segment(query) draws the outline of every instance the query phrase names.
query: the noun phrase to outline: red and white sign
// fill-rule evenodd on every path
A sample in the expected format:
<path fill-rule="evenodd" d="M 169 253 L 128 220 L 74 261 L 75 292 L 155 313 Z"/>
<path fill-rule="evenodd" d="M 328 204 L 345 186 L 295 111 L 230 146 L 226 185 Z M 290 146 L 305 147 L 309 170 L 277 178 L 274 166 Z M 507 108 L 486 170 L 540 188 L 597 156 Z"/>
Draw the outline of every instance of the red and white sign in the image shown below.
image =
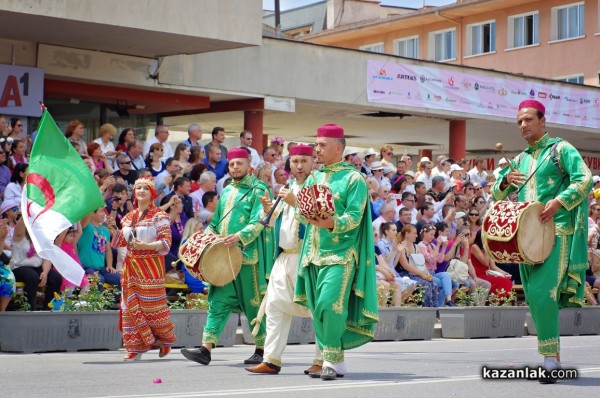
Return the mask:
<path fill-rule="evenodd" d="M 0 65 L 0 114 L 6 115 L 27 116 L 39 117 L 42 113 L 39 102 L 43 101 L 44 73 L 43 69 L 31 67 L 8 65 Z"/>

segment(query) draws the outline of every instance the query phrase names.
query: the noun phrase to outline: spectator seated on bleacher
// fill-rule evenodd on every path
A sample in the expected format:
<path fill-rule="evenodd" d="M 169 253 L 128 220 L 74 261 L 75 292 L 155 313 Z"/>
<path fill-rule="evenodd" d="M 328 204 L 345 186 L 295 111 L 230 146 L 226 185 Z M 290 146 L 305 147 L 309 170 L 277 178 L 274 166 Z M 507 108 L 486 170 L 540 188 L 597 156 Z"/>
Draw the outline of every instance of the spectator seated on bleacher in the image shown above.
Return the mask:
<path fill-rule="evenodd" d="M 120 280 L 121 274 L 113 266 L 113 254 L 110 245 L 111 236 L 108 228 L 102 225 L 106 217 L 105 208 L 101 208 L 84 217 L 81 221 L 82 234 L 77 244 L 79 256 L 83 267 L 87 274 L 98 273 L 100 280 L 100 284 L 106 283 L 117 286 L 120 290 Z"/>
<path fill-rule="evenodd" d="M 62 281 L 62 277 L 57 271 L 53 269 L 50 261 L 44 260 L 38 256 L 30 239 L 22 218 L 16 224 L 13 237 L 12 255 L 10 265 L 17 282 L 23 282 L 27 300 L 33 311 L 37 310 L 36 300 L 38 287 L 45 287 L 44 306 L 45 310 L 48 304 L 54 297 L 54 293 L 60 293 Z"/>
<path fill-rule="evenodd" d="M 476 235 L 474 243 L 470 248 L 471 260 L 477 276 L 480 279 L 486 280 L 491 283 L 491 288 L 490 292 L 500 297 L 507 297 L 510 293 L 513 285 L 510 274 L 500 269 L 484 250 L 481 235 L 481 230 L 479 230 Z M 504 293 L 500 293 L 503 289 Z"/>

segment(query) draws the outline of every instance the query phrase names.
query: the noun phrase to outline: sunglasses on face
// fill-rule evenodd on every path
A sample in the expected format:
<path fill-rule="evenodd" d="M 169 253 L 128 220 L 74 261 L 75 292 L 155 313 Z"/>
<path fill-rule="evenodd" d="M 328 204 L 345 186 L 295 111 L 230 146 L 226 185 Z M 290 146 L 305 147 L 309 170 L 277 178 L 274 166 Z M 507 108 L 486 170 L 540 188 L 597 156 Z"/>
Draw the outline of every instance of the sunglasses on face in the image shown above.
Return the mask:
<path fill-rule="evenodd" d="M 133 162 L 129 161 L 125 161 L 127 162 L 119 162 L 119 164 L 130 164 Z"/>
<path fill-rule="evenodd" d="M 469 216 L 477 216 L 478 218 L 479 214 L 473 213 L 469 213 Z"/>

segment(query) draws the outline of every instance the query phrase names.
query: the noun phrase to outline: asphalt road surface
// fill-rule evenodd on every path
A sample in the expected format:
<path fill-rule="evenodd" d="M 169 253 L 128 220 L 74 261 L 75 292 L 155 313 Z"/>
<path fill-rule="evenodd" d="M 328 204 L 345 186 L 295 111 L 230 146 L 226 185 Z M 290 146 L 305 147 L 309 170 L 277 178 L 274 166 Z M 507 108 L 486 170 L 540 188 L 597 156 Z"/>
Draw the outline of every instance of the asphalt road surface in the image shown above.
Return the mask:
<path fill-rule="evenodd" d="M 214 350 L 211 365 L 204 366 L 185 360 L 177 348 L 166 358 L 158 359 L 158 351 L 147 352 L 139 362 L 122 362 L 123 351 L 95 351 L 67 353 L 21 354 L 0 353 L 0 397 L 124 397 L 195 397 L 238 396 L 326 398 L 347 397 L 503 397 L 562 397 L 593 396 L 599 392 L 594 387 L 600 387 L 600 335 L 561 338 L 562 363 L 564 368 L 575 368 L 579 371 L 578 379 L 560 381 L 554 385 L 543 385 L 531 380 L 483 380 L 481 376 L 482 367 L 509 368 L 540 365 L 541 357 L 537 354 L 535 337 L 461 340 L 439 339 L 428 341 L 394 342 L 375 342 L 345 353 L 349 372 L 344 378 L 333 381 L 323 381 L 305 376 L 302 371 L 309 366 L 314 352 L 314 345 L 289 345 L 284 354 L 282 372 L 278 375 L 254 375 L 245 371 L 242 361 L 253 353 L 253 346 L 242 345 Z"/>

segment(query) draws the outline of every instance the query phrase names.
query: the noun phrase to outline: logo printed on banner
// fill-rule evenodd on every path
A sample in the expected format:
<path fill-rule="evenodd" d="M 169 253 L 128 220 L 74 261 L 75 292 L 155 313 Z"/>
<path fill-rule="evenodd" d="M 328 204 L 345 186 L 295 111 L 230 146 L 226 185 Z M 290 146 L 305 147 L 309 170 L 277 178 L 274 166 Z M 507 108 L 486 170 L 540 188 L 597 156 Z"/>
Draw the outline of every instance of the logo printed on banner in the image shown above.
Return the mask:
<path fill-rule="evenodd" d="M 505 118 L 512 121 L 516 112 L 516 105 L 525 99 L 532 98 L 545 102 L 550 120 L 554 124 L 600 128 L 598 109 L 600 109 L 600 95 L 583 87 L 563 87 L 559 84 L 530 80 L 514 76 L 509 77 L 475 74 L 432 66 L 422 66 L 405 63 L 393 63 L 376 60 L 368 60 L 368 101 L 374 103 L 415 106 L 425 109 L 440 109 L 477 115 Z M 576 106 L 577 110 L 567 109 L 570 105 Z M 563 116 L 563 112 L 568 112 L 570 116 Z M 559 101 L 552 104 L 552 100 Z"/>
<path fill-rule="evenodd" d="M 416 81 L 417 79 L 417 77 L 413 75 L 401 74 L 397 74 L 397 77 L 395 78 L 402 80 L 407 80 Z"/>

